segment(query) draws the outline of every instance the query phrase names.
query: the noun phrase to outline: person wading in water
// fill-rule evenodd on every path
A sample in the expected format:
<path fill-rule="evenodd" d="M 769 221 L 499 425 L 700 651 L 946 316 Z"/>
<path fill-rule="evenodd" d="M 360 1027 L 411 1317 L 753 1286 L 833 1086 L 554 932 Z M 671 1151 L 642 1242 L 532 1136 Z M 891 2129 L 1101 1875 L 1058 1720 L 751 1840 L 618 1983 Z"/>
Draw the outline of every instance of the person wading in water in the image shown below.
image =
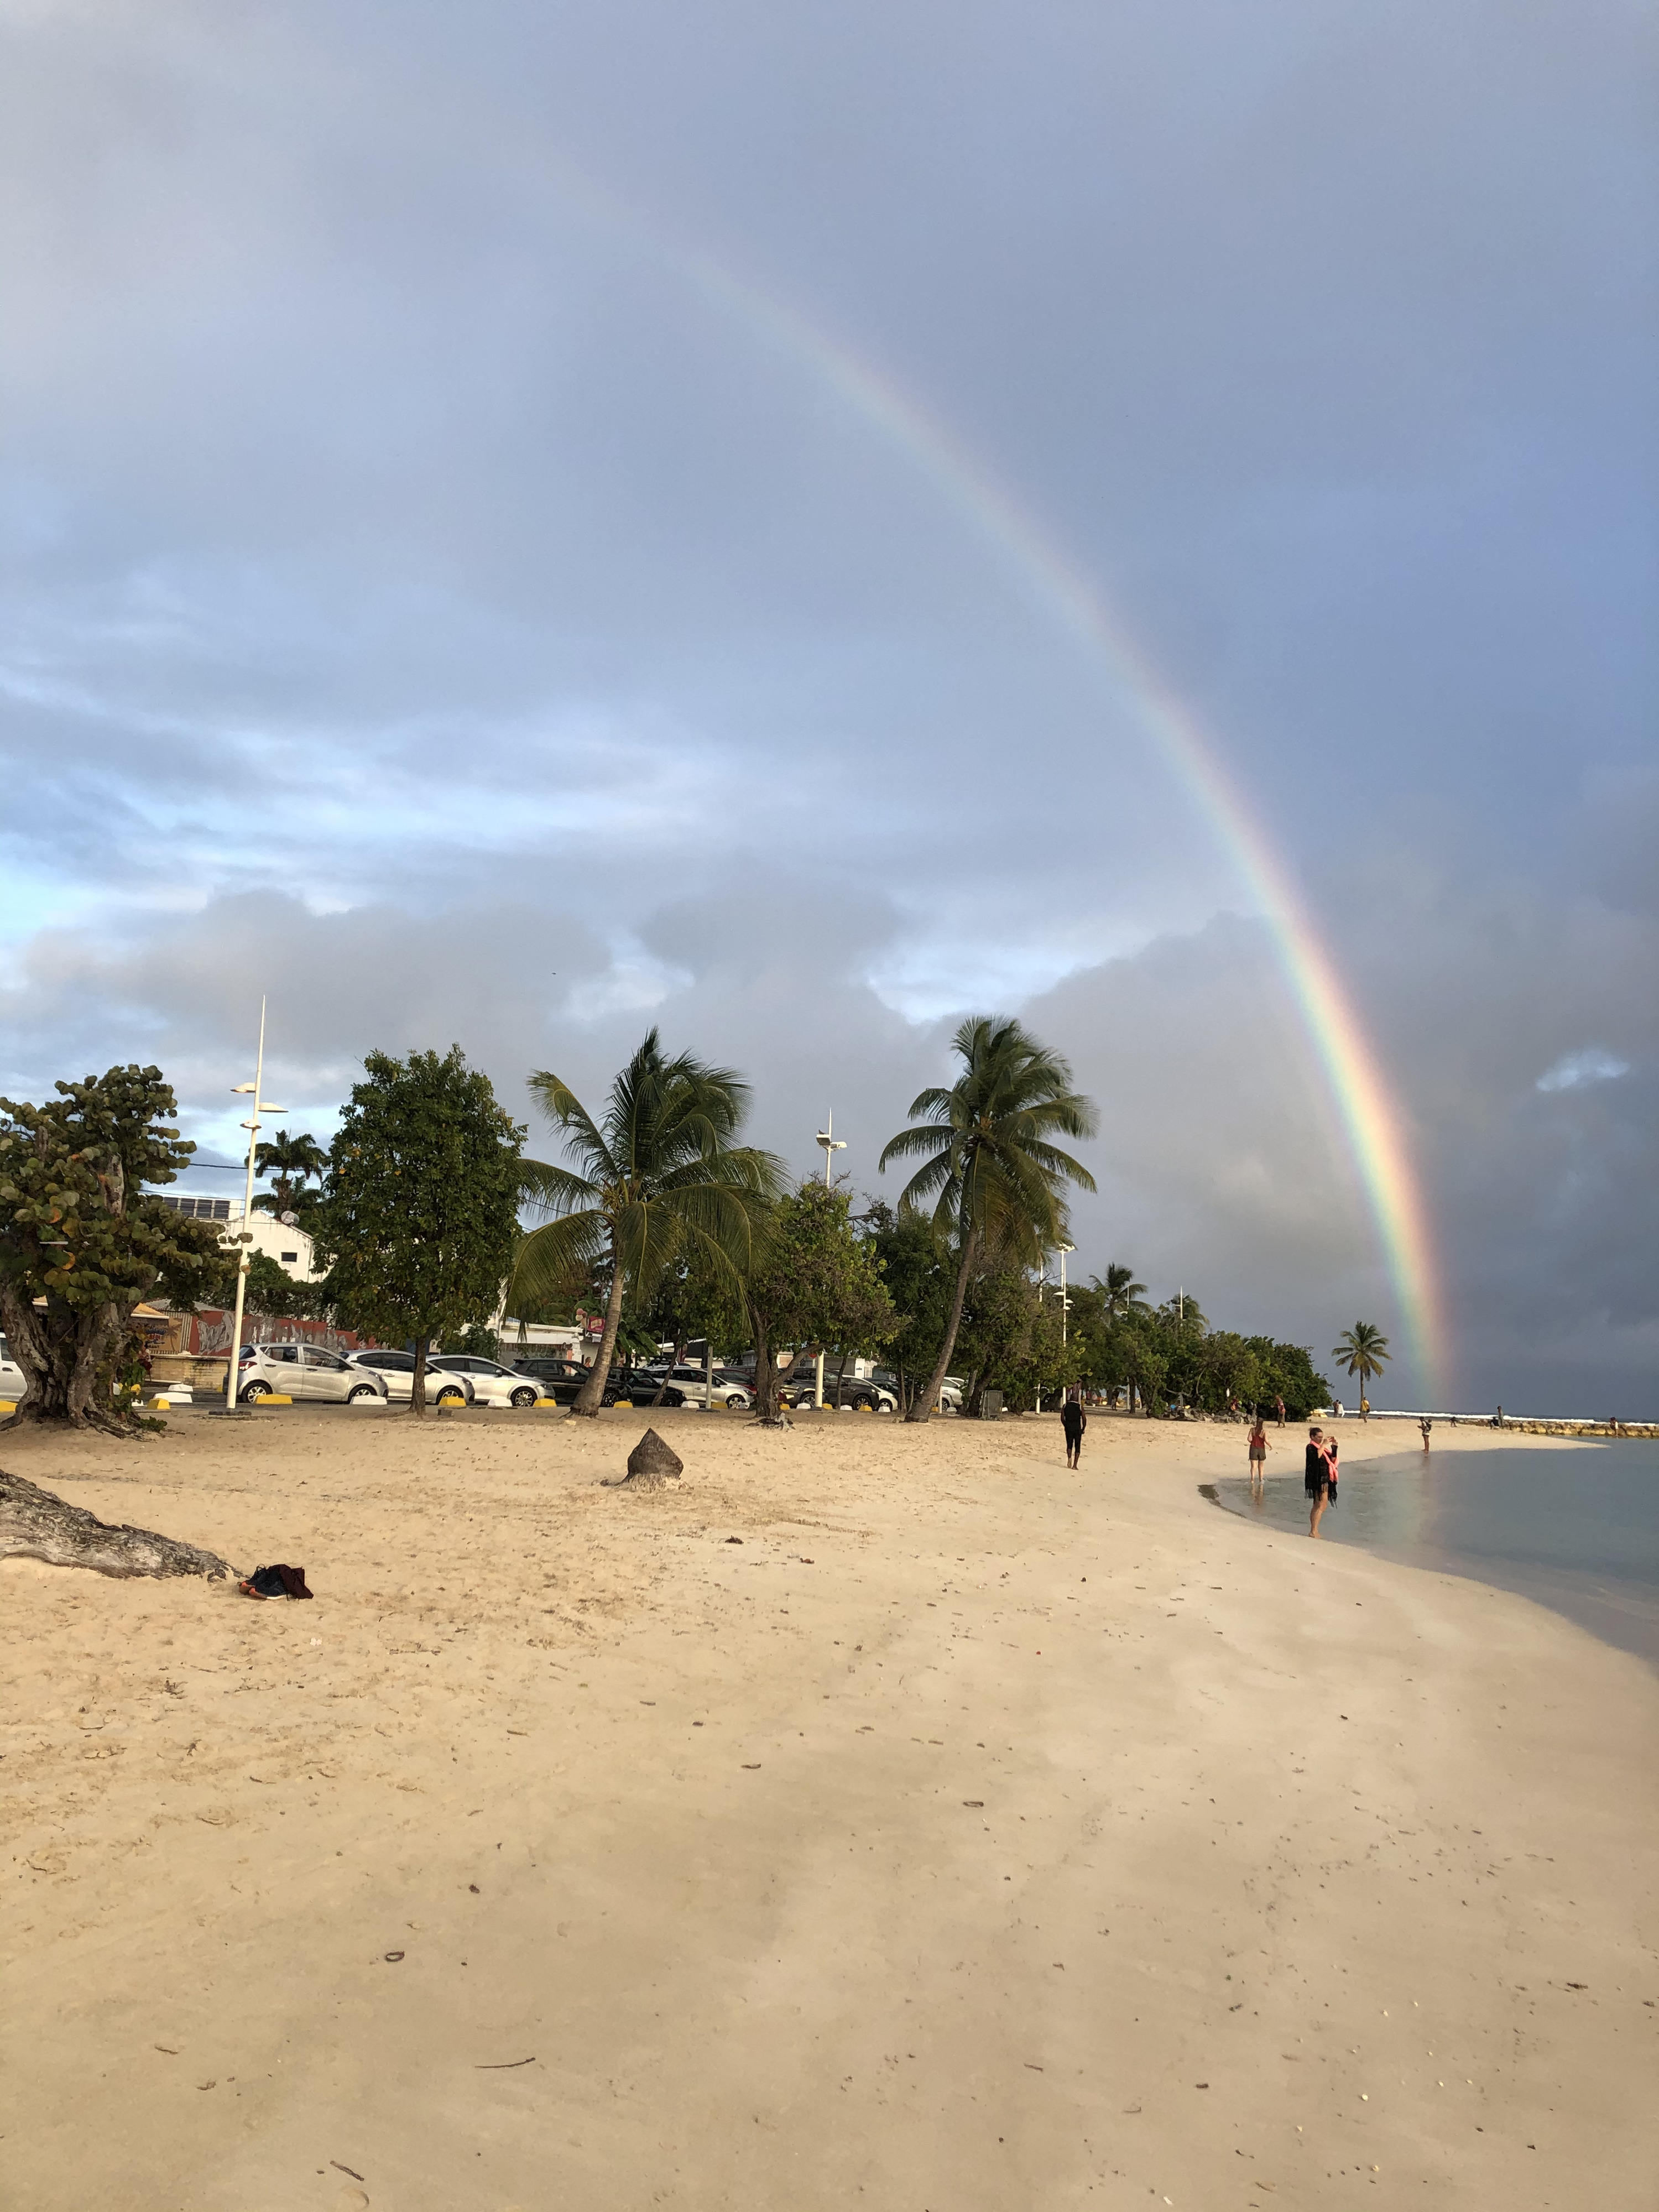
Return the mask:
<path fill-rule="evenodd" d="M 1260 1488 L 1265 1476 L 1265 1460 L 1270 1447 L 1266 1435 L 1264 1420 L 1258 1414 L 1249 1435 L 1248 1453 L 1250 1480 L 1254 1488 Z"/>
<path fill-rule="evenodd" d="M 1086 1416 L 1080 1402 L 1068 1397 L 1061 1407 L 1062 1425 L 1066 1439 L 1068 1468 L 1079 1468 L 1084 1432 L 1087 1425 Z"/>

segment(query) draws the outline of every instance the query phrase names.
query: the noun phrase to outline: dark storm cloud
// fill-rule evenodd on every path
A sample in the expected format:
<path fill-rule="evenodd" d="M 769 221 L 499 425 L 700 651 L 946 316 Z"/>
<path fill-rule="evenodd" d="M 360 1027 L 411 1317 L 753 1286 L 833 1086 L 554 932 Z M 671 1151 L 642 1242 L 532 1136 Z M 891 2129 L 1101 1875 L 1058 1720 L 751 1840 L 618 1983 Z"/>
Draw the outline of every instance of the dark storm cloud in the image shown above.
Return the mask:
<path fill-rule="evenodd" d="M 1214 1316 L 1324 1340 L 1360 1313 L 1400 1326 L 1346 1140 L 1260 923 L 1176 779 L 1008 555 L 846 395 L 836 334 L 890 371 L 1038 508 L 1207 718 L 1352 985 L 1424 1169 L 1470 1399 L 1650 1397 L 1655 1346 L 1652 696 L 1651 131 L 1638 104 L 1652 26 L 1624 6 L 1006 9 L 672 7 L 620 7 L 14 10 L 7 84 L 3 734 L 4 1082 L 17 1091 L 127 1055 L 161 1059 L 215 1145 L 266 991 L 283 1097 L 324 1126 L 366 1048 L 461 1042 L 523 1113 L 526 1070 L 548 1064 L 595 1092 L 649 1022 L 752 1075 L 758 1134 L 805 1169 L 830 1105 L 860 1188 L 966 1007 L 1024 1003 L 1103 1103 L 1099 1199 L 1079 1205 L 1079 1265 L 1127 1256 L 1164 1291 L 1189 1280 Z"/>

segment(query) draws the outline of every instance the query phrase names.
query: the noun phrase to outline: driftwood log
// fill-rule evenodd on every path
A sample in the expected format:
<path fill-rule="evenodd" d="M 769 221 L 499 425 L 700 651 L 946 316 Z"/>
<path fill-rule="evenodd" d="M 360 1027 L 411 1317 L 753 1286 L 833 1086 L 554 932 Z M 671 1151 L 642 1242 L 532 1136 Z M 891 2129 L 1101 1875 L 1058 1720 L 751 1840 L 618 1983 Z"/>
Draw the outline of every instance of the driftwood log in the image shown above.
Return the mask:
<path fill-rule="evenodd" d="M 683 1462 L 653 1429 L 648 1429 L 629 1456 L 626 1474 L 620 1482 L 609 1486 L 657 1487 L 668 1480 L 678 1479 L 683 1471 Z"/>
<path fill-rule="evenodd" d="M 214 1579 L 235 1577 L 235 1570 L 220 1556 L 193 1545 L 130 1526 L 108 1524 L 24 1479 L 0 1471 L 0 1556 L 33 1559 L 52 1565 L 79 1567 L 116 1577 L 174 1577 L 191 1575 Z"/>

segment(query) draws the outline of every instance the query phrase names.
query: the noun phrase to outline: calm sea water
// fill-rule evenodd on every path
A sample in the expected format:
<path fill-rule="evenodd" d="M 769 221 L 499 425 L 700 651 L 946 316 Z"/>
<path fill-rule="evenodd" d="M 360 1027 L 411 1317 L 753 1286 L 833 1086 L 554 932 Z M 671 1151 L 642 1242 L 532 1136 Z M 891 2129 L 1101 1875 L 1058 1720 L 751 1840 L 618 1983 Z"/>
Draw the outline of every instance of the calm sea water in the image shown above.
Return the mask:
<path fill-rule="evenodd" d="M 1345 1424 L 1340 1504 L 1322 1523 L 1322 1538 L 1354 1544 L 1407 1564 L 1440 1568 L 1521 1593 L 1561 1613 L 1608 1642 L 1659 1665 L 1659 1443 L 1627 1440 L 1565 1447 L 1361 1456 L 1351 1424 Z M 1244 1476 L 1205 1487 L 1224 1508 L 1285 1531 L 1306 1530 L 1308 1509 L 1302 1482 L 1300 1440 L 1289 1430 L 1272 1440 L 1296 1460 L 1295 1471 L 1270 1475 L 1256 1498 Z"/>

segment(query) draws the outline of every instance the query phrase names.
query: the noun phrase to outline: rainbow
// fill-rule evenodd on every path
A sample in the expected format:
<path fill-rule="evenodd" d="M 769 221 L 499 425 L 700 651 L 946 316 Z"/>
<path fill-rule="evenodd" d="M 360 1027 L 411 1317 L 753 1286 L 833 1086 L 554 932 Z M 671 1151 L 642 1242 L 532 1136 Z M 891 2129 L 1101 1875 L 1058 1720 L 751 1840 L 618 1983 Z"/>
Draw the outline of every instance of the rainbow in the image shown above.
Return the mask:
<path fill-rule="evenodd" d="M 887 371 L 734 260 L 542 145 L 531 159 L 592 216 L 622 231 L 733 319 L 807 372 L 901 453 L 1021 580 L 1037 605 L 1091 659 L 1188 790 L 1269 927 L 1281 968 L 1324 1075 L 1355 1164 L 1428 1403 L 1443 1402 L 1449 1342 L 1434 1249 L 1400 1109 L 1340 974 L 1260 823 L 1226 771 L 1218 747 L 1094 587 L 1077 558 L 977 454 L 907 393 Z"/>

